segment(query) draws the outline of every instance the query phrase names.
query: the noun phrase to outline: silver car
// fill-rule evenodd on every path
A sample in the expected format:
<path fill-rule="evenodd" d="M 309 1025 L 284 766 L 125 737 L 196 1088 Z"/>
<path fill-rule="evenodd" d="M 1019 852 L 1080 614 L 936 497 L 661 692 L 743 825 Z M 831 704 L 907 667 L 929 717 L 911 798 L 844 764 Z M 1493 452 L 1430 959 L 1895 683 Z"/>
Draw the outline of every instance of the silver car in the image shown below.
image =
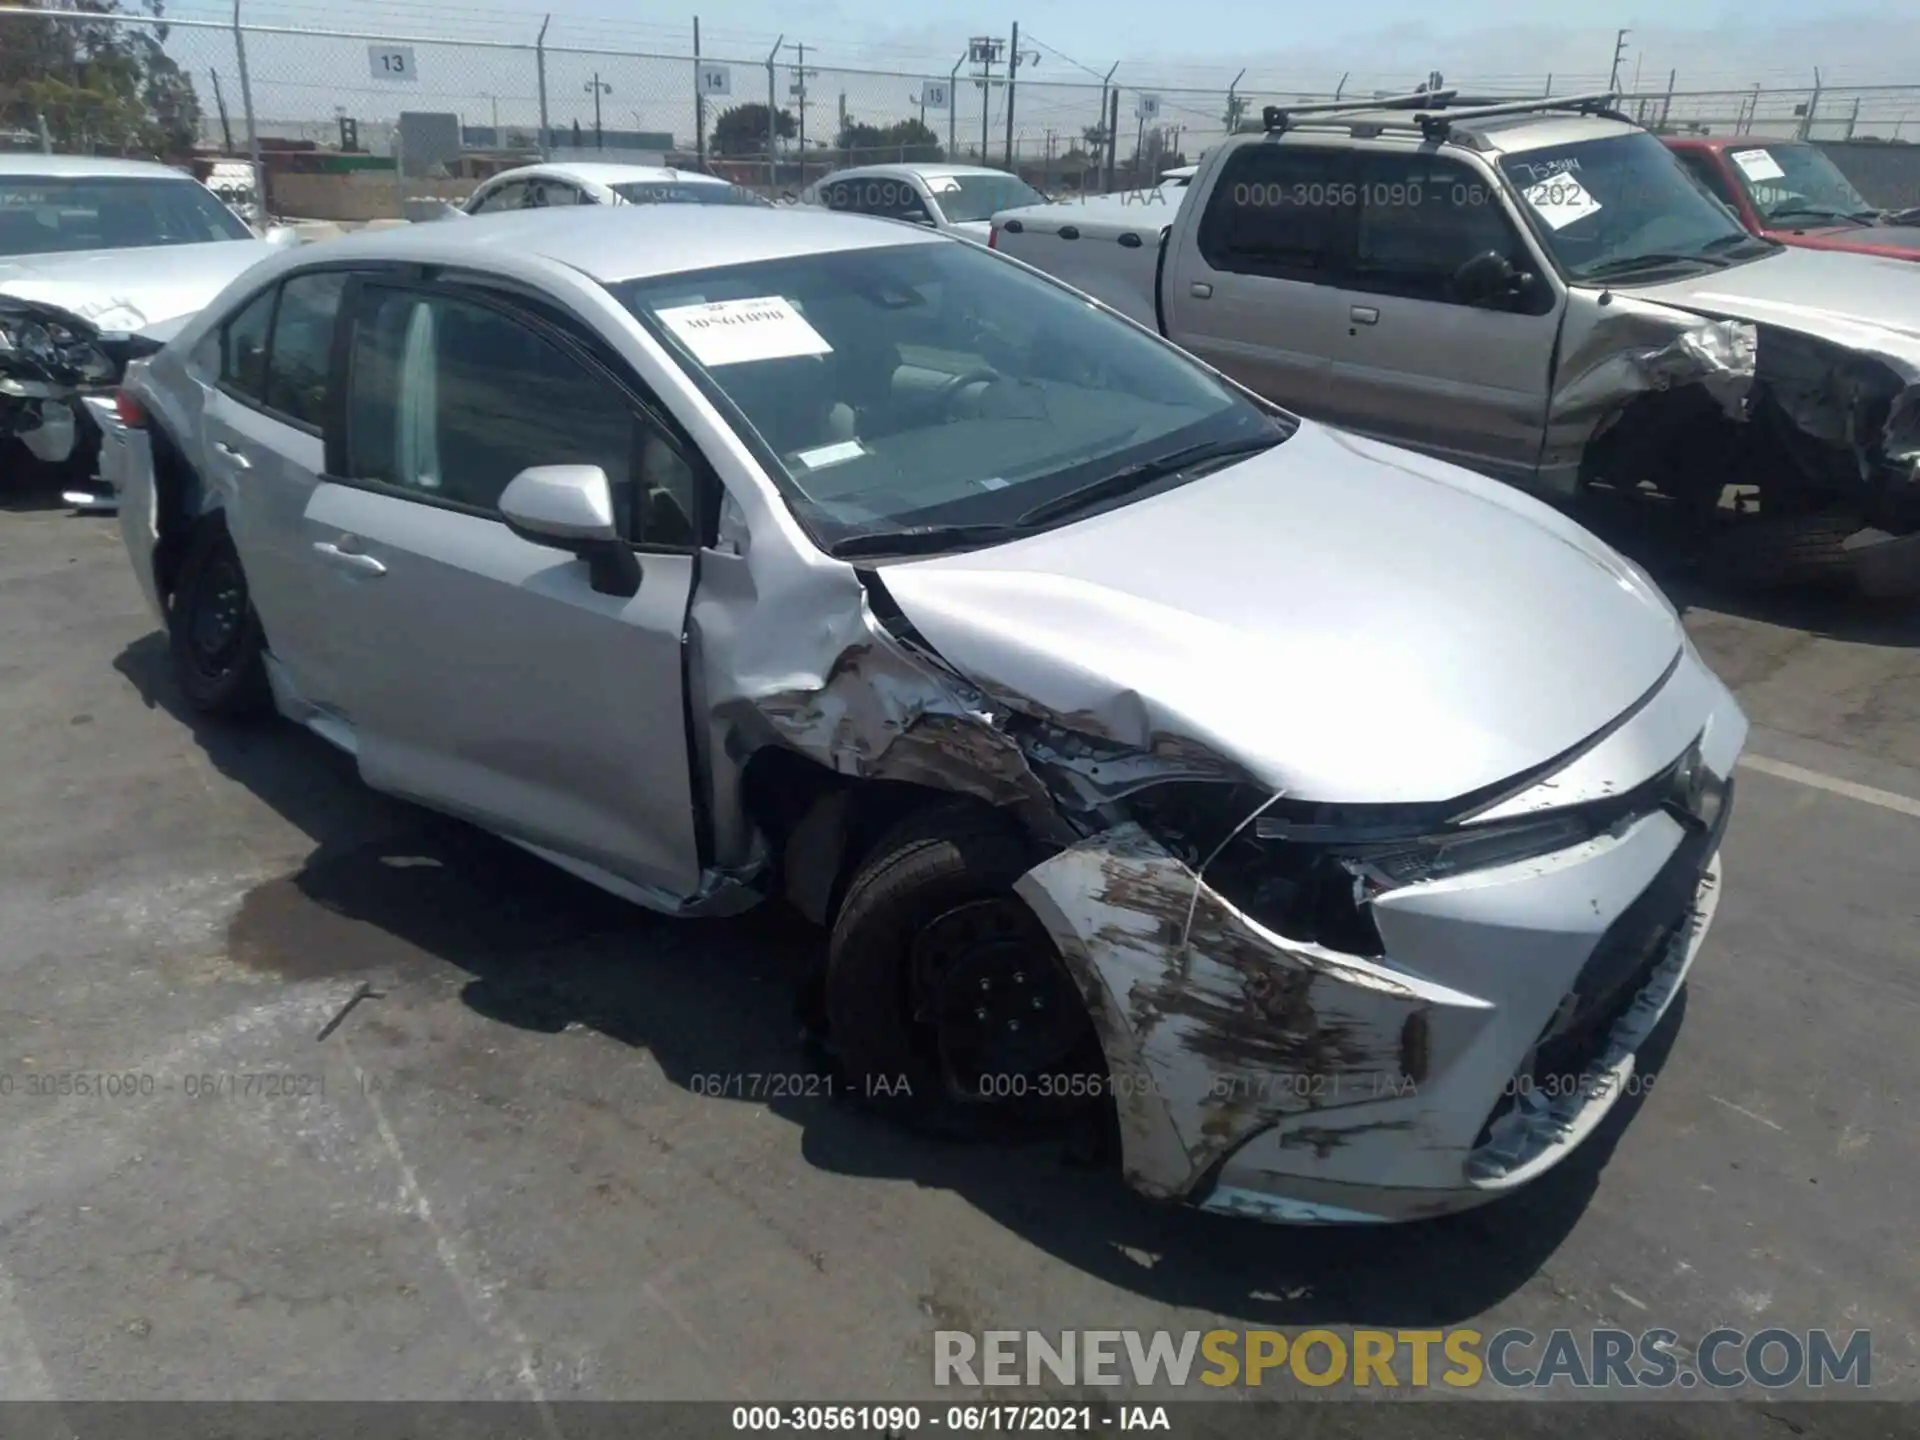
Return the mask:
<path fill-rule="evenodd" d="M 807 205 L 910 222 L 982 243 L 989 239 L 993 214 L 1010 208 L 1045 203 L 1045 196 L 1014 174 L 981 166 L 906 163 L 857 166 L 834 171 L 806 188 L 800 198 Z"/>
<path fill-rule="evenodd" d="M 367 784 L 481 825 L 618 895 L 672 915 L 726 914 L 777 897 L 829 930 L 823 1017 L 854 1092 L 919 1121 L 1025 1110 L 1113 1118 L 1127 1180 L 1148 1195 L 1271 1220 L 1395 1221 L 1489 1202 L 1555 1166 L 1642 1080 L 1635 1056 L 1689 972 L 1717 900 L 1717 851 L 1747 722 L 1646 576 L 1557 512 L 1485 477 L 1297 419 L 1061 286 L 970 243 L 858 216 L 656 206 L 364 233 L 280 258 L 245 278 L 128 379 L 124 408 L 141 415 L 121 516 L 136 575 L 169 633 L 181 690 L 203 712 L 274 709 L 354 756 Z"/>
<path fill-rule="evenodd" d="M 206 186 L 178 170 L 157 163 L 85 156 L 0 154 L 0 485 L 37 470 L 89 479 L 105 433 L 112 431 L 112 390 L 129 358 L 155 350 L 184 320 L 246 268 L 299 240 L 293 230 L 275 230 L 262 240 Z"/>

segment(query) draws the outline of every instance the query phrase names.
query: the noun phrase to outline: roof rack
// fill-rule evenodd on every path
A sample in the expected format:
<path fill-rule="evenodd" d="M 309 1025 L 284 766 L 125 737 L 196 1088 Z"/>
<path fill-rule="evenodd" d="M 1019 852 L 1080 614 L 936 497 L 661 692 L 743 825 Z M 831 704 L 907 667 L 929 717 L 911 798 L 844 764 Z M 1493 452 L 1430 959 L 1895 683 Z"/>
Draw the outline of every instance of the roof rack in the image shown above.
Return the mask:
<path fill-rule="evenodd" d="M 1465 107 L 1449 111 L 1444 100 L 1438 107 L 1423 110 L 1413 118 L 1429 139 L 1445 138 L 1452 124 L 1458 122 L 1550 111 L 1564 111 L 1624 120 L 1630 119 L 1614 108 L 1619 97 L 1617 93 L 1603 92 L 1569 97 L 1548 97 Z"/>
<path fill-rule="evenodd" d="M 1474 97 L 1465 104 L 1456 106 L 1457 90 L 1409 94 L 1361 102 L 1317 102 L 1292 106 L 1267 106 L 1262 112 L 1266 131 L 1278 134 L 1288 129 L 1296 117 L 1308 120 L 1354 118 L 1383 111 L 1412 111 L 1405 121 L 1382 121 L 1383 128 L 1415 130 L 1429 139 L 1446 139 L 1455 122 L 1546 112 L 1576 113 L 1636 123 L 1615 108 L 1619 95 L 1611 92 L 1573 96 L 1491 100 Z"/>
<path fill-rule="evenodd" d="M 1330 116 L 1345 113 L 1363 113 L 1383 110 L 1412 109 L 1438 104 L 1444 106 L 1457 95 L 1457 90 L 1428 91 L 1368 100 L 1339 100 L 1264 107 L 1262 113 L 1264 128 L 1270 132 L 1284 132 L 1294 116 Z"/>

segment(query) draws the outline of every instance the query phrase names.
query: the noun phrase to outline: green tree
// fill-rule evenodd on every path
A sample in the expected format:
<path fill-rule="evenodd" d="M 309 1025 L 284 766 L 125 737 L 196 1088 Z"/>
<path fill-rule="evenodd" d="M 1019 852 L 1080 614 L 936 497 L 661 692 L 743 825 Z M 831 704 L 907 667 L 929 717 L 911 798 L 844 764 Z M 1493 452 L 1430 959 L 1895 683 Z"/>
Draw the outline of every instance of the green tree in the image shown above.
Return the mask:
<path fill-rule="evenodd" d="M 112 150 L 127 153 L 179 155 L 197 144 L 202 110 L 191 80 L 165 50 L 168 26 L 118 24 L 111 17 L 123 13 L 119 0 L 48 0 L 41 8 L 64 11 L 68 18 L 14 19 L 1 31 L 7 43 L 0 50 L 0 122 L 7 127 L 35 131 L 43 117 L 54 145 L 61 150 Z M 145 0 L 141 12 L 158 20 L 164 14 L 164 0 Z"/>
<path fill-rule="evenodd" d="M 849 119 L 837 138 L 836 147 L 849 153 L 856 164 L 864 156 L 875 162 L 893 161 L 902 162 L 937 163 L 946 157 L 935 131 L 917 119 L 906 119 L 882 127 Z"/>
<path fill-rule="evenodd" d="M 768 108 L 765 103 L 749 102 L 731 107 L 720 113 L 715 122 L 712 137 L 712 150 L 716 155 L 733 157 L 766 154 L 768 147 Z M 793 113 L 783 108 L 774 113 L 777 138 L 784 140 L 795 138 L 797 125 Z"/>

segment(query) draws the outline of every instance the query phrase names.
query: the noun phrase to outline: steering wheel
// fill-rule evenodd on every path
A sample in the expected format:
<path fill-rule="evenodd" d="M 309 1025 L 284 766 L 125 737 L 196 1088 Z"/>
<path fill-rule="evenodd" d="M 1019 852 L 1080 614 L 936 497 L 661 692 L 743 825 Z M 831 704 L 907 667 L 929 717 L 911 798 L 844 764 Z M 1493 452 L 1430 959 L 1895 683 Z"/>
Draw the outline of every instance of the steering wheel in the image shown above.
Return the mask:
<path fill-rule="evenodd" d="M 954 418 L 950 411 L 960 395 L 970 386 L 983 383 L 991 384 L 1002 378 L 998 371 L 985 367 L 974 367 L 952 378 L 940 386 L 935 397 L 936 407 L 946 420 L 950 421 Z"/>

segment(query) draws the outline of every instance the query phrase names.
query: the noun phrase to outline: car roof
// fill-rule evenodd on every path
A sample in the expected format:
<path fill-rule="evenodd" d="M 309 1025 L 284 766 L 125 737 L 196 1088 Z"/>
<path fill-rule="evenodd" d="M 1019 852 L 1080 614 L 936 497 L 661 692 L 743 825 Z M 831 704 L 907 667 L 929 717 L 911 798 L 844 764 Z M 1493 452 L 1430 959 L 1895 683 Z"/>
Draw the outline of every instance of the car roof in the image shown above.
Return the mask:
<path fill-rule="evenodd" d="M 161 163 L 117 158 L 20 152 L 0 154 L 0 174 L 11 176 L 49 176 L 79 178 L 127 177 L 191 179 L 184 171 Z"/>
<path fill-rule="evenodd" d="M 1013 178 L 1008 171 L 988 167 L 959 164 L 944 164 L 884 163 L 864 166 L 842 168 L 822 177 L 822 182 L 847 178 L 888 177 L 954 178 L 980 175 Z"/>
<path fill-rule="evenodd" d="M 726 185 L 727 181 L 695 171 L 679 170 L 670 167 L 596 162 L 544 162 L 500 172 L 489 180 L 544 178 L 563 179 L 610 186 L 625 183 L 698 183 Z"/>
<path fill-rule="evenodd" d="M 916 225 L 824 209 L 645 205 L 507 211 L 478 224 L 437 223 L 356 232 L 291 251 L 304 262 L 335 258 L 343 262 L 385 260 L 450 265 L 479 264 L 489 252 L 537 256 L 579 271 L 604 284 L 788 257 L 904 245 L 960 243 Z"/>

